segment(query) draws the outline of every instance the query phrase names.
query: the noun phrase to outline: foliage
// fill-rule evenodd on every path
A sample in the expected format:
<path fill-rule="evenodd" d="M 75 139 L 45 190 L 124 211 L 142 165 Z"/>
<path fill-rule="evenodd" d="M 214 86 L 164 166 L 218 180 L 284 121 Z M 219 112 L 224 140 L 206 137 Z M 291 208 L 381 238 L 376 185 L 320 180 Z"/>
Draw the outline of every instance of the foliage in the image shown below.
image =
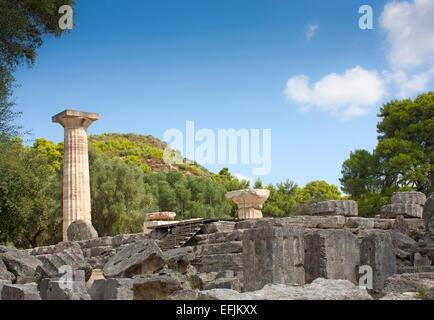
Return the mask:
<path fill-rule="evenodd" d="M 171 164 L 166 164 L 163 157 L 165 148 L 168 147 L 166 143 L 159 140 L 150 135 L 144 136 L 131 133 L 129 134 L 106 133 L 99 135 L 93 135 L 89 136 L 89 141 L 96 149 L 99 153 L 105 155 L 110 158 L 118 158 L 127 163 L 134 163 L 140 166 L 145 174 L 153 172 L 168 172 L 174 169 Z M 196 163 L 191 164 L 187 163 L 183 163 L 177 165 L 180 170 L 185 171 L 185 175 L 210 176 L 211 174 L 208 170 L 200 166 Z"/>
<path fill-rule="evenodd" d="M 271 184 L 266 187 L 270 192 L 270 198 L 265 202 L 263 210 L 263 215 L 269 217 L 278 217 L 302 214 L 306 214 L 309 209 L 309 205 L 314 202 L 336 199 L 341 199 L 341 195 L 337 186 L 328 184 L 324 181 L 312 181 L 306 184 L 304 188 L 300 188 L 293 182 L 287 179 L 285 182 L 276 184 L 275 186 Z M 255 183 L 255 187 L 262 186 L 262 181 L 258 180 Z"/>
<path fill-rule="evenodd" d="M 138 166 L 125 164 L 118 159 L 110 159 L 97 153 L 94 148 L 90 148 L 89 165 L 90 169 L 92 221 L 95 228 L 98 232 L 100 236 L 112 235 L 122 233 L 134 233 L 139 232 L 143 229 L 144 216 L 143 214 L 152 203 L 152 196 L 146 193 L 143 187 L 143 173 Z"/>
<path fill-rule="evenodd" d="M 56 231 L 61 230 L 61 192 L 60 175 L 54 173 L 45 156 L 39 153 L 37 149 L 23 147 L 21 139 L 16 138 L 12 141 L 7 151 L 1 154 L 0 159 L 0 241 L 4 243 L 11 241 L 17 246 L 22 247 L 37 246 L 37 244 L 60 240 Z"/>
<path fill-rule="evenodd" d="M 377 124 L 378 144 L 372 153 L 365 150 L 358 150 L 351 152 L 350 158 L 343 162 L 341 183 L 343 190 L 359 203 L 359 216 L 372 216 L 379 213 L 382 204 L 387 203 L 392 193 L 396 191 L 407 190 L 414 190 L 423 192 L 427 194 L 434 191 L 434 133 L 434 92 L 418 95 L 414 101 L 407 99 L 401 101 L 393 100 L 383 105 L 380 110 L 381 121 Z"/>

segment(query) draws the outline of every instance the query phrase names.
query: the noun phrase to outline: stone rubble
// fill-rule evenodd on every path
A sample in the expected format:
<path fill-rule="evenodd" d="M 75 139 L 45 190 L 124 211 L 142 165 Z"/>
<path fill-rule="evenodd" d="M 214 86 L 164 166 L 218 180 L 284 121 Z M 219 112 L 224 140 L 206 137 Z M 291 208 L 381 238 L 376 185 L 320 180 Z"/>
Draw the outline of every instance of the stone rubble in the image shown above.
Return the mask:
<path fill-rule="evenodd" d="M 185 247 L 161 250 L 158 245 L 165 235 L 164 229 L 154 229 L 148 233 L 121 235 L 69 242 L 62 242 L 56 245 L 24 250 L 0 246 L 0 299 L 128 300 L 137 299 L 280 299 L 371 299 L 369 293 L 376 292 L 383 299 L 432 299 L 434 243 L 429 227 L 432 220 L 432 194 L 426 201 L 424 211 L 428 213 L 423 219 L 399 215 L 394 218 L 367 218 L 339 215 L 313 215 L 279 218 L 270 218 L 224 221 L 212 221 L 202 224 L 200 230 Z M 358 288 L 359 268 L 362 264 L 371 266 L 374 272 L 373 291 Z M 72 291 L 64 286 L 63 266 L 69 266 L 73 274 Z M 418 202 L 409 204 L 421 206 L 421 197 L 413 194 L 393 197 L 397 201 Z"/>

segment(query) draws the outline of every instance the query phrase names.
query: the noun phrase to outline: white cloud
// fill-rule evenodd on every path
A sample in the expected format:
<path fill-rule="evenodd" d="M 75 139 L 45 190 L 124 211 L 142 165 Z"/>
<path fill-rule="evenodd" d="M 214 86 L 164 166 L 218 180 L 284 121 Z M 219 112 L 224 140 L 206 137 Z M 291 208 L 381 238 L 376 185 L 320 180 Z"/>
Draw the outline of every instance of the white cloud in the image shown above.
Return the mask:
<path fill-rule="evenodd" d="M 371 106 L 378 104 L 385 95 L 386 92 L 383 79 L 378 74 L 377 70 L 369 71 L 357 65 L 355 68 L 347 70 L 341 75 L 334 73 L 327 75 L 314 84 L 312 88 L 309 85 L 309 77 L 306 75 L 299 75 L 292 77 L 288 80 L 284 91 L 287 98 L 300 104 L 303 111 L 311 107 L 317 107 L 323 110 L 338 114 L 343 118 L 346 119 L 367 114 Z"/>
<path fill-rule="evenodd" d="M 237 179 L 241 181 L 242 180 L 246 180 L 250 182 L 251 180 L 251 179 L 247 177 L 242 175 L 242 174 L 237 173 L 233 175 L 237 178 Z"/>
<path fill-rule="evenodd" d="M 315 33 L 318 29 L 318 25 L 316 24 L 308 24 L 306 33 L 305 34 L 307 39 L 311 39 L 314 35 Z"/>
<path fill-rule="evenodd" d="M 368 71 L 359 66 L 348 70 L 341 74 L 332 73 L 323 77 L 311 87 L 309 83 L 309 75 L 295 75 L 288 80 L 284 91 L 287 98 L 298 103 L 304 112 L 313 107 L 339 115 L 344 119 L 348 119 L 368 114 L 371 107 L 378 107 L 388 90 L 399 98 L 407 98 L 427 91 L 430 87 L 434 78 L 434 0 L 393 1 L 387 2 L 379 19 L 380 25 L 386 33 L 386 52 L 389 69 L 384 71 L 379 75 L 377 70 Z M 308 39 L 313 36 L 317 27 L 309 25 L 306 35 Z"/>
<path fill-rule="evenodd" d="M 411 3 L 406 1 L 400 2 L 390 2 L 385 5 L 384 10 L 380 17 L 380 25 L 387 33 L 388 50 L 387 55 L 387 59 L 393 68 L 399 68 L 403 69 L 413 67 L 422 66 L 427 63 L 434 63 L 434 0 L 415 0 Z"/>
<path fill-rule="evenodd" d="M 408 76 L 407 72 L 401 70 L 397 70 L 393 72 L 387 71 L 383 71 L 384 79 L 385 77 L 386 82 L 394 84 L 398 87 L 398 94 L 400 98 L 407 98 L 415 94 L 419 94 L 423 92 L 428 90 L 428 85 L 430 81 L 434 76 L 434 65 L 428 71 L 413 75 Z"/>

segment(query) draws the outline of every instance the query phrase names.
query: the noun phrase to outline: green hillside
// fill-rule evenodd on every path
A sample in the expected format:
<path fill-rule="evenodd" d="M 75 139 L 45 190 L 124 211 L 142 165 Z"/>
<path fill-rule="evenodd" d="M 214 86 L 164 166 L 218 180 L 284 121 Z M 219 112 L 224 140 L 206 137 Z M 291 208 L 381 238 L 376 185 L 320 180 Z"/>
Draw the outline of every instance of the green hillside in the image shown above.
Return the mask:
<path fill-rule="evenodd" d="M 171 149 L 168 144 L 150 135 L 145 136 L 132 133 L 127 134 L 111 133 L 107 133 L 99 135 L 89 135 L 89 143 L 93 145 L 100 153 L 104 154 L 110 158 L 119 158 L 128 163 L 135 163 L 141 166 L 145 173 L 156 172 L 162 172 L 166 173 L 174 170 L 182 172 L 185 176 L 210 176 L 213 174 L 205 168 L 196 163 L 190 163 L 177 152 Z M 165 148 L 168 148 L 181 159 L 183 163 L 177 164 L 164 163 L 163 156 Z"/>

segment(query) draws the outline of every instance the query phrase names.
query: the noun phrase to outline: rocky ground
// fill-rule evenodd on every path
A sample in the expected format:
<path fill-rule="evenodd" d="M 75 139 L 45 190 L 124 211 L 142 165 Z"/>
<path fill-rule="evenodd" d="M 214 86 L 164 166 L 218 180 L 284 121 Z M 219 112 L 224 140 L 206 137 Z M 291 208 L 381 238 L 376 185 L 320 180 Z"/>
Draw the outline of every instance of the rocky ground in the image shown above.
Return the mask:
<path fill-rule="evenodd" d="M 395 300 L 434 299 L 434 222 L 434 200 L 431 194 L 423 208 L 423 217 L 406 217 L 401 214 L 391 216 L 390 208 L 385 218 L 360 218 L 354 215 L 353 206 L 341 207 L 335 203 L 329 204 L 339 209 L 339 215 L 332 211 L 325 215 L 274 219 L 270 218 L 238 221 L 221 221 L 204 224 L 198 234 L 184 247 L 162 251 L 159 246 L 165 234 L 161 231 L 156 230 L 148 234 L 135 234 L 96 238 L 89 240 L 65 242 L 52 246 L 23 250 L 0 246 L 0 298 L 4 300 L 129 300 L 136 299 L 203 300 L 238 299 L 306 300 L 368 300 L 372 299 Z M 358 285 L 362 274 L 359 267 L 369 265 L 373 270 L 372 289 L 368 290 Z"/>

